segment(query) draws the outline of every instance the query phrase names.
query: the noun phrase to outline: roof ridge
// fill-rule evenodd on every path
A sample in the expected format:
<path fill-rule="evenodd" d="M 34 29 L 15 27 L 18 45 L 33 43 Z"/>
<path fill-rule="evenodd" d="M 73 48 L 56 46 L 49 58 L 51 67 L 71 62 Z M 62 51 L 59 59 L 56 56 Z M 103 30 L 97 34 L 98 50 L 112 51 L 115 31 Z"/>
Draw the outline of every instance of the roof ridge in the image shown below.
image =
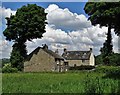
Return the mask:
<path fill-rule="evenodd" d="M 63 57 L 61 55 L 57 54 L 53 51 L 49 49 L 43 49 L 44 51 L 48 53 L 52 56 L 54 57 L 63 59 Z M 51 52 L 51 53 L 50 54 L 50 52 Z"/>
<path fill-rule="evenodd" d="M 69 51 L 69 52 L 76 52 L 76 51 Z M 81 51 L 81 52 L 86 52 L 86 51 Z M 90 50 L 87 50 L 87 51 L 90 51 Z M 68 51 L 67 52 L 68 52 Z M 78 52 L 78 51 L 77 51 Z"/>

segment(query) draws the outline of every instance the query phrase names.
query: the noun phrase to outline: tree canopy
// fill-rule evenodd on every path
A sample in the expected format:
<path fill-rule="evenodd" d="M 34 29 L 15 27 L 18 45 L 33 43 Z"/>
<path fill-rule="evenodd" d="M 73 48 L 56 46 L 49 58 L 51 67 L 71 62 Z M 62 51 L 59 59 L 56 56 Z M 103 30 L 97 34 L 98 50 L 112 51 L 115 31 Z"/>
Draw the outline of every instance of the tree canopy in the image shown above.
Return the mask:
<path fill-rule="evenodd" d="M 44 8 L 41 7 L 36 5 L 37 4 L 29 4 L 26 6 L 21 7 L 23 8 L 18 9 L 15 15 L 11 15 L 9 19 L 7 16 L 6 21 L 7 19 L 7 27 L 3 33 L 7 40 L 11 41 L 12 40 L 17 42 L 21 41 L 25 42 L 27 40 L 31 41 L 32 39 L 37 38 L 41 38 L 43 33 L 45 32 L 45 23 L 46 25 L 45 19 L 46 21 L 46 15 L 48 15 L 44 12 Z"/>
<path fill-rule="evenodd" d="M 89 20 L 91 21 L 92 25 L 100 24 L 101 28 L 103 26 L 105 26 L 109 27 L 114 28 L 115 33 L 118 35 L 120 34 L 120 22 L 119 24 L 120 20 L 119 18 L 120 16 L 120 2 L 90 2 L 86 3 L 86 4 L 84 8 L 85 12 L 89 15 Z"/>

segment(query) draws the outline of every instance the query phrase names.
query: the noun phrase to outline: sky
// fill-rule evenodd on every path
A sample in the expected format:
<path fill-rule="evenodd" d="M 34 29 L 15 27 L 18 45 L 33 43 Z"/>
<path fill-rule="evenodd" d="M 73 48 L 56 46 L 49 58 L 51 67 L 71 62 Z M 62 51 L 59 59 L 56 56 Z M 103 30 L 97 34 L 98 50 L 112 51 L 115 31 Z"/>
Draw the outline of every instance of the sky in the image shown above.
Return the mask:
<path fill-rule="evenodd" d="M 1 23 L 2 21 L 2 26 L 0 26 L 3 29 L 1 30 L 0 31 L 0 47 L 2 47 L 0 50 L 0 54 L 2 55 L 0 58 L 9 58 L 12 48 L 13 42 L 6 41 L 4 36 L 2 34 L 6 27 L 6 22 L 5 17 L 10 17 L 11 13 L 12 13 L 14 16 L 18 8 L 20 8 L 24 5 L 31 4 L 37 4 L 37 5 L 42 7 L 45 8 L 45 12 L 47 13 L 47 21 L 48 23 L 45 28 L 46 31 L 41 39 L 33 39 L 31 42 L 29 41 L 26 42 L 28 54 L 33 51 L 33 50 L 39 46 L 42 46 L 42 44 L 47 44 L 51 50 L 56 51 L 54 50 L 58 49 L 60 54 L 62 54 L 64 48 L 67 48 L 67 50 L 80 50 L 80 51 L 84 50 L 88 50 L 93 47 L 93 51 L 94 55 L 97 55 L 101 53 L 99 51 L 106 39 L 107 27 L 105 27 L 99 28 L 99 25 L 95 26 L 92 26 L 90 21 L 88 21 L 88 16 L 84 11 L 84 7 L 86 3 L 87 2 L 3 2 L 2 5 L 2 7 L 0 7 L 0 13 L 2 16 L 2 18 L 0 18 Z M 113 46 L 114 52 L 118 52 L 118 37 L 114 34 L 114 30 L 112 30 L 113 42 L 114 48 Z"/>

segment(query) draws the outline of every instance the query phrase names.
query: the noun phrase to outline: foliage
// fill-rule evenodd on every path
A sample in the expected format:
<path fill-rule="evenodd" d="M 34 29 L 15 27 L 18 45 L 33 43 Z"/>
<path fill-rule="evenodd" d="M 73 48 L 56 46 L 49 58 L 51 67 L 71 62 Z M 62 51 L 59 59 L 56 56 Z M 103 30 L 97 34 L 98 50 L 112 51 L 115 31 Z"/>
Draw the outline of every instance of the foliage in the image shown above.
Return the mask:
<path fill-rule="evenodd" d="M 94 72 L 103 73 L 113 72 L 120 69 L 120 67 L 116 66 L 106 66 L 100 65 L 102 66 L 97 66 L 94 71 Z"/>
<path fill-rule="evenodd" d="M 104 64 L 110 64 L 110 60 L 112 60 L 108 57 L 111 56 L 112 52 L 113 54 L 113 50 L 112 39 L 111 32 L 110 28 L 108 28 L 107 39 L 107 41 L 106 39 L 103 45 L 103 49 L 102 47 L 100 51 L 101 51 L 101 53 L 103 60 Z"/>
<path fill-rule="evenodd" d="M 2 69 L 2 73 L 14 73 L 18 72 L 18 69 L 16 68 L 12 68 L 10 63 L 7 64 L 6 63 Z"/>
<path fill-rule="evenodd" d="M 13 68 L 19 68 L 17 69 L 21 71 L 23 69 L 23 65 L 24 59 L 26 56 L 23 54 L 27 51 L 24 49 L 25 48 L 27 47 L 23 44 L 21 45 L 17 43 L 16 42 L 13 46 L 12 53 L 11 51 L 10 61 Z M 21 48 L 23 48 L 22 51 Z"/>
<path fill-rule="evenodd" d="M 107 26 L 111 28 L 114 28 L 115 29 L 115 33 L 119 35 L 120 33 L 120 22 L 119 24 L 120 20 L 119 21 L 120 13 L 120 2 L 90 2 L 86 3 L 86 4 L 84 9 L 86 13 L 90 16 L 89 19 L 93 25 L 100 24 L 101 28 L 103 26 Z"/>
<path fill-rule="evenodd" d="M 103 48 L 101 48 L 101 53 L 103 56 L 103 58 L 112 54 L 113 53 L 112 49 L 113 50 L 112 40 L 111 31 L 109 29 L 107 35 L 107 41 L 106 39 L 104 45 L 103 43 Z"/>
<path fill-rule="evenodd" d="M 104 64 L 103 63 L 103 59 L 101 53 L 99 56 L 98 54 L 95 58 L 95 64 L 98 65 Z"/>
<path fill-rule="evenodd" d="M 44 8 L 41 7 L 36 5 L 37 4 L 28 4 L 27 6 L 23 6 L 17 10 L 16 14 L 15 15 L 11 15 L 9 19 L 7 16 L 6 20 L 7 18 L 7 25 L 8 25 L 4 32 L 3 32 L 6 37 L 6 39 L 10 41 L 12 40 L 18 42 L 22 40 L 22 42 L 26 42 L 26 40 L 29 40 L 30 41 L 35 38 L 41 38 L 43 33 L 45 32 L 45 27 L 46 21 L 45 23 L 46 17 L 46 13 L 44 13 Z"/>
<path fill-rule="evenodd" d="M 120 66 L 120 54 L 116 53 L 112 53 L 112 54 L 108 56 L 109 61 L 109 65 L 118 66 Z M 104 61 L 102 60 L 106 59 L 102 57 L 104 56 L 101 54 L 97 56 L 96 55 L 95 62 L 97 65 L 101 65 L 100 64 L 104 65 Z"/>
<path fill-rule="evenodd" d="M 15 48 L 17 47 L 14 47 L 11 54 L 10 59 L 11 65 L 13 68 L 17 68 L 18 70 L 22 71 L 23 67 L 23 62 L 24 58 L 20 55 L 20 51 L 17 49 Z"/>
<path fill-rule="evenodd" d="M 0 64 L 2 68 L 5 64 L 10 63 L 10 60 L 6 58 L 2 58 L 4 59 L 0 59 Z"/>
<path fill-rule="evenodd" d="M 118 21 L 117 18 L 118 20 L 118 15 L 120 15 L 120 10 L 119 11 L 116 9 L 120 9 L 120 8 L 120 2 L 115 3 L 111 2 L 113 3 L 109 2 L 90 2 L 86 3 L 84 10 L 85 10 L 85 11 L 89 16 L 89 20 L 91 21 L 92 25 L 100 24 L 99 25 L 101 26 L 99 27 L 106 26 L 108 27 L 107 39 L 103 45 L 103 49 L 102 47 L 101 50 L 100 50 L 103 58 L 103 62 L 106 64 L 109 64 L 110 58 L 109 60 L 109 56 L 113 53 L 112 49 L 113 51 L 112 38 L 111 33 L 111 29 L 114 28 L 116 32 L 116 22 L 117 23 L 119 23 L 116 21 Z M 117 25 L 117 29 L 120 28 L 120 26 L 118 26 Z M 117 24 L 118 25 L 120 24 L 118 24 Z"/>
<path fill-rule="evenodd" d="M 23 6 L 17 10 L 16 14 L 15 15 L 11 15 L 9 19 L 7 16 L 6 21 L 7 19 L 7 27 L 4 31 L 3 33 L 6 38 L 6 40 L 13 41 L 15 42 L 13 46 L 13 50 L 12 51 L 10 60 L 13 67 L 14 67 L 16 63 L 17 65 L 15 66 L 20 66 L 20 65 L 23 61 L 27 54 L 26 45 L 25 43 L 27 40 L 31 41 L 33 39 L 37 38 L 41 38 L 43 33 L 45 33 L 45 27 L 46 21 L 45 23 L 46 17 L 47 14 L 44 12 L 44 8 L 41 7 L 36 5 L 37 4 L 28 4 L 27 6 Z M 15 60 L 16 55 L 17 57 Z M 17 52 L 16 54 L 14 53 Z"/>
<path fill-rule="evenodd" d="M 120 54 L 116 53 L 112 54 L 109 56 L 110 61 L 110 65 L 113 65 L 120 66 Z"/>
<path fill-rule="evenodd" d="M 82 66 L 71 67 L 68 69 L 73 70 L 91 70 L 95 68 L 95 66 L 84 65 L 80 65 Z"/>

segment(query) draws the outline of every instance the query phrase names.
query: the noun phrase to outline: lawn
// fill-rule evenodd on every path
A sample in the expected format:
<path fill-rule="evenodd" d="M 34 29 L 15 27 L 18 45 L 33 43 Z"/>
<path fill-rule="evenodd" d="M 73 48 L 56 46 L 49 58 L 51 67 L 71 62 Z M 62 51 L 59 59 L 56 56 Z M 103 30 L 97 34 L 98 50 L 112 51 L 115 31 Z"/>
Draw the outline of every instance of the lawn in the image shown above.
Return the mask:
<path fill-rule="evenodd" d="M 3 85 L 2 87 L 3 93 L 95 93 L 118 93 L 119 91 L 118 87 L 119 85 L 119 80 L 117 79 L 108 78 L 104 78 L 105 74 L 106 73 L 82 71 L 77 71 L 79 72 L 75 72 L 57 73 L 12 73 L 8 74 L 6 73 L 2 75 Z"/>

